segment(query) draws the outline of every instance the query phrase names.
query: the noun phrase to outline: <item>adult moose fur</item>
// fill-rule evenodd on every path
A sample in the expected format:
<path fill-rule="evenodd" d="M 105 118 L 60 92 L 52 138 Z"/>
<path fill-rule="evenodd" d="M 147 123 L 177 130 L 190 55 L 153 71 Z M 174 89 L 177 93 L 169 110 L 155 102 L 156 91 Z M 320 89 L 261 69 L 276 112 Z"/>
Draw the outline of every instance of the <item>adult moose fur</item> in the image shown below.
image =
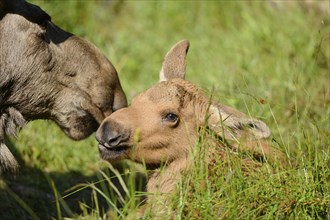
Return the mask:
<path fill-rule="evenodd" d="M 8 169 L 15 171 L 17 167 L 17 162 L 7 147 L 4 143 L 4 135 L 15 135 L 18 128 L 22 127 L 26 122 L 37 119 L 49 119 L 55 122 L 63 130 L 66 135 L 75 140 L 79 140 L 85 138 L 95 131 L 102 120 L 116 110 L 128 105 L 119 81 L 116 70 L 106 57 L 91 43 L 79 37 L 65 31 L 54 24 L 48 14 L 38 7 L 23 0 L 0 0 L 0 173 Z"/>
<path fill-rule="evenodd" d="M 270 130 L 266 124 L 239 111 L 212 100 L 193 84 L 183 79 L 185 75 L 186 55 L 190 43 L 185 40 L 174 45 L 165 58 L 160 74 L 160 82 L 134 97 L 130 106 L 117 111 L 105 119 L 95 135 L 99 143 L 99 150 L 102 158 L 111 162 L 122 159 L 130 159 L 136 162 L 144 164 L 151 171 L 147 185 L 148 196 L 148 205 L 153 212 L 164 216 L 164 210 L 169 203 L 167 194 L 173 193 L 182 173 L 189 168 L 192 162 L 191 154 L 203 128 L 215 134 L 211 142 L 217 142 L 217 147 L 208 149 L 206 162 L 210 165 L 216 154 L 218 160 L 224 159 L 226 150 L 235 153 L 243 149 L 255 156 L 257 160 L 251 158 L 251 163 L 257 167 L 262 163 L 258 160 L 277 155 L 275 151 L 268 145 L 266 140 L 271 134 Z"/>

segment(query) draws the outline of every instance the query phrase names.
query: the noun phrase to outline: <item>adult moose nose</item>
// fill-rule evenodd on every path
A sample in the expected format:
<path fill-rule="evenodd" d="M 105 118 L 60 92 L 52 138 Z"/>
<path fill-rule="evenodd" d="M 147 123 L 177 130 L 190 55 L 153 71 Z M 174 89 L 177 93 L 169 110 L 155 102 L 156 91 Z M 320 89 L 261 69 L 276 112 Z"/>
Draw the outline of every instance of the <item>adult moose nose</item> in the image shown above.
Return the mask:
<path fill-rule="evenodd" d="M 110 149 L 123 145 L 129 138 L 129 132 L 122 129 L 121 129 L 119 124 L 106 121 L 104 121 L 99 128 L 96 133 L 96 138 L 99 143 L 108 149 Z"/>

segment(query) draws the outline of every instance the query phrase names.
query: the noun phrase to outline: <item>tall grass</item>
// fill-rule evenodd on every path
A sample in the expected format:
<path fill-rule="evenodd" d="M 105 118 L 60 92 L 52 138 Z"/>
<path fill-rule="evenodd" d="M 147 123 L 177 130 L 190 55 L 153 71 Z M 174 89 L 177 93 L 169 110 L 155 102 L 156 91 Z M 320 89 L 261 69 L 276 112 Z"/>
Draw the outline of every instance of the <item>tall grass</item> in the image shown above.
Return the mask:
<path fill-rule="evenodd" d="M 32 0 L 50 14 L 54 22 L 65 29 L 86 38 L 96 44 L 107 56 L 118 70 L 120 79 L 129 100 L 135 95 L 157 82 L 163 57 L 172 44 L 182 39 L 190 39 L 191 45 L 187 62 L 187 79 L 207 90 L 213 87 L 217 100 L 265 121 L 272 130 L 272 145 L 285 153 L 290 163 L 284 167 L 280 163 L 266 164 L 267 169 L 261 169 L 251 176 L 245 176 L 239 171 L 243 163 L 239 155 L 231 157 L 231 169 L 221 169 L 221 160 L 215 167 L 214 173 L 209 175 L 203 167 L 203 160 L 196 159 L 196 166 L 178 185 L 178 194 L 174 195 L 173 206 L 178 210 L 176 219 L 330 219 L 330 143 L 330 81 L 329 77 L 330 57 L 330 20 L 328 14 L 298 2 L 262 1 L 51 1 Z M 106 214 L 118 218 L 124 218 L 140 204 L 139 196 L 143 188 L 140 182 L 135 182 L 137 169 L 133 164 L 118 164 L 119 174 L 109 168 L 108 164 L 99 160 L 97 146 L 94 136 L 79 142 L 70 141 L 52 122 L 37 121 L 29 124 L 21 131 L 17 139 L 6 139 L 21 164 L 20 173 L 16 178 L 5 176 L 0 179 L 0 219 L 57 218 L 105 218 Z M 120 183 L 113 177 L 124 178 Z"/>

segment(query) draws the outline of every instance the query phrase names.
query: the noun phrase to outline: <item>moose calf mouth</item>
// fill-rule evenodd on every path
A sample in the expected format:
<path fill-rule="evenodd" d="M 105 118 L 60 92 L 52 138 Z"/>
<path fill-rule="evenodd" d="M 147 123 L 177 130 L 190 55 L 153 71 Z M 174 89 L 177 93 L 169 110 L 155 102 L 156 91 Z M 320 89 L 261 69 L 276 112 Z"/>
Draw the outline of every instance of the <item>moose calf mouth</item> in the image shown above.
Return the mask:
<path fill-rule="evenodd" d="M 99 143 L 99 145 L 98 145 L 100 157 L 105 160 L 112 161 L 113 161 L 126 158 L 126 157 L 128 154 L 130 147 L 127 145 L 119 145 L 115 147 L 111 147 L 106 144 Z"/>

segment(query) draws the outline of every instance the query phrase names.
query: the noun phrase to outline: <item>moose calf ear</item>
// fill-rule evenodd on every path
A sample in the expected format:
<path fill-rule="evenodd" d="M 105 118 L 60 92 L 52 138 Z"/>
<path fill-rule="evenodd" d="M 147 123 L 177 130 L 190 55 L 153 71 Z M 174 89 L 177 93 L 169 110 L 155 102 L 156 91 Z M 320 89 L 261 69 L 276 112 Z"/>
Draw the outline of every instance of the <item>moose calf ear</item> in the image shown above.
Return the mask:
<path fill-rule="evenodd" d="M 256 139 L 259 139 L 268 138 L 271 134 L 269 127 L 263 122 L 259 120 L 251 118 L 247 118 L 245 119 L 239 119 L 238 122 L 239 127 L 235 126 L 238 130 L 237 132 L 242 132 L 250 134 Z"/>
<path fill-rule="evenodd" d="M 210 105 L 209 111 L 208 126 L 215 132 L 220 136 L 228 140 L 234 140 L 238 141 L 242 139 L 242 138 L 253 139 L 257 140 L 258 139 L 268 138 L 271 134 L 270 130 L 267 125 L 263 122 L 259 120 L 255 119 L 249 117 L 243 113 L 229 107 L 225 106 L 218 106 Z"/>
<path fill-rule="evenodd" d="M 160 81 L 167 81 L 174 78 L 179 78 L 184 79 L 186 66 L 186 56 L 188 52 L 189 46 L 189 41 L 187 40 L 182 40 L 174 45 L 166 55 L 163 62 L 162 68 L 160 72 Z"/>

